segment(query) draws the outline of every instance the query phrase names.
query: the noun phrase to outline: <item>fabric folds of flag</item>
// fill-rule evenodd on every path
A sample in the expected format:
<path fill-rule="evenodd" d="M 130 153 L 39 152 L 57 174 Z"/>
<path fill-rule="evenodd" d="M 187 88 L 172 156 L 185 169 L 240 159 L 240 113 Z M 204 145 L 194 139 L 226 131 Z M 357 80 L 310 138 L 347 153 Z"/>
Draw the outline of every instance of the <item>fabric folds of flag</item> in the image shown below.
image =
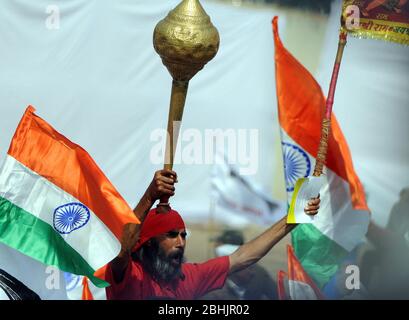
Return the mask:
<path fill-rule="evenodd" d="M 367 206 L 364 191 L 359 179 L 354 170 L 348 146 L 334 114 L 331 125 L 326 166 L 324 170 L 327 187 L 321 190 L 321 201 L 319 214 L 315 218 L 313 224 L 303 224 L 296 227 L 292 234 L 292 240 L 296 255 L 306 271 L 314 280 L 321 289 L 336 272 L 340 262 L 365 236 L 369 221 L 369 210 Z M 296 182 L 300 178 L 312 175 L 321 134 L 321 124 L 325 109 L 325 99 L 320 87 L 313 77 L 286 49 L 279 38 L 278 29 L 278 18 L 274 17 L 273 26 L 275 45 L 275 60 L 278 107 L 288 202 L 290 201 Z"/>
<path fill-rule="evenodd" d="M 82 296 L 82 300 L 94 300 L 94 298 L 90 289 L 89 286 L 87 277 L 83 277 L 82 283 L 83 287 Z"/>
<path fill-rule="evenodd" d="M 106 282 L 94 276 L 94 272 L 116 257 L 120 250 L 120 240 L 124 225 L 130 223 L 139 223 L 132 210 L 85 150 L 70 141 L 54 129 L 45 121 L 36 115 L 33 107 L 29 105 L 14 134 L 6 159 L 0 173 L 0 241 L 5 244 L 47 265 L 53 265 L 64 271 L 79 275 L 85 275 L 98 287 L 107 286 Z"/>
<path fill-rule="evenodd" d="M 324 299 L 324 297 L 320 290 L 314 282 L 308 275 L 303 268 L 301 264 L 295 256 L 293 248 L 289 245 L 287 246 L 288 264 L 288 274 L 280 270 L 278 273 L 277 281 L 278 289 L 278 295 L 280 300 L 320 300 Z"/>
<path fill-rule="evenodd" d="M 23 283 L 5 271 L 0 268 L 0 300 L 41 300 L 40 297 Z"/>

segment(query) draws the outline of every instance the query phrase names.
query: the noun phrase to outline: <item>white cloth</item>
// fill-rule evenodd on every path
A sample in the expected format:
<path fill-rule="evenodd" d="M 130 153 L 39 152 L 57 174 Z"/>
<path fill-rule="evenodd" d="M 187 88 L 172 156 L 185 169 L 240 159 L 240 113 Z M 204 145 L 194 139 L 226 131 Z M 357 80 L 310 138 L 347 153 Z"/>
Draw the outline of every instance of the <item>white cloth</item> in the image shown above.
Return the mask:
<path fill-rule="evenodd" d="M 215 253 L 217 257 L 225 256 L 229 256 L 230 255 L 234 252 L 240 247 L 239 245 L 227 244 L 222 244 L 224 245 L 217 246 L 215 249 Z"/>

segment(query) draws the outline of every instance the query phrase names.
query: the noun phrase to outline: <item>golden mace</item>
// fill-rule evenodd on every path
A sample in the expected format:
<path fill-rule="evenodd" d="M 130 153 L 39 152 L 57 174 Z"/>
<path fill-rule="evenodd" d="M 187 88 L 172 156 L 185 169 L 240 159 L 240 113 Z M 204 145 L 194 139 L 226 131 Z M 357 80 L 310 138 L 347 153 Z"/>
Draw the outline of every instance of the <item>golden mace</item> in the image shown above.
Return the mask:
<path fill-rule="evenodd" d="M 215 56 L 218 50 L 220 40 L 218 32 L 211 22 L 210 18 L 207 14 L 198 0 L 183 0 L 176 8 L 169 12 L 167 16 L 157 24 L 154 31 L 153 40 L 154 47 L 173 78 L 167 128 L 167 138 L 164 169 L 172 169 L 179 131 L 182 119 L 184 107 L 190 79 L 198 72 Z M 162 198 L 157 208 L 157 212 L 166 212 L 171 209 L 168 204 L 169 198 Z"/>

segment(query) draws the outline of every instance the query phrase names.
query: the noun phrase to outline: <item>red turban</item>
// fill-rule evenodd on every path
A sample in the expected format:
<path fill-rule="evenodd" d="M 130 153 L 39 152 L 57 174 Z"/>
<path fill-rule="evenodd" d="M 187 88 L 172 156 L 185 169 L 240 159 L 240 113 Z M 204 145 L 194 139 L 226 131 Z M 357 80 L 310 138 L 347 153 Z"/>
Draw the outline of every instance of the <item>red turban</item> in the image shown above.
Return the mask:
<path fill-rule="evenodd" d="M 134 251 L 138 250 L 142 245 L 150 239 L 161 234 L 163 234 L 176 229 L 185 229 L 185 225 L 183 220 L 177 211 L 172 209 L 166 213 L 157 213 L 155 208 L 149 211 L 142 224 L 140 232 L 139 239 L 133 250 Z"/>

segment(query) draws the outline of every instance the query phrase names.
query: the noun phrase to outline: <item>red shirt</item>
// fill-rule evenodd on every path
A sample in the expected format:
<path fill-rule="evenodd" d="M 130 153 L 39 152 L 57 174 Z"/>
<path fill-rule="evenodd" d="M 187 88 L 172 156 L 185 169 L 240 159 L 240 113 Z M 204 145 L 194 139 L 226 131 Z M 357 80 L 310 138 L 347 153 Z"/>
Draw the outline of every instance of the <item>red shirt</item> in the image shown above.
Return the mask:
<path fill-rule="evenodd" d="M 197 299 L 210 291 L 223 287 L 229 270 L 229 257 L 225 256 L 212 259 L 200 264 L 194 263 L 182 263 L 182 271 L 185 277 L 182 279 L 178 278 L 170 283 L 159 283 L 152 278 L 143 268 L 140 262 L 130 261 L 123 280 L 119 283 L 115 283 L 109 263 L 105 277 L 111 286 L 106 288 L 107 300 L 133 300 L 169 298 L 185 300 L 190 300 Z"/>

